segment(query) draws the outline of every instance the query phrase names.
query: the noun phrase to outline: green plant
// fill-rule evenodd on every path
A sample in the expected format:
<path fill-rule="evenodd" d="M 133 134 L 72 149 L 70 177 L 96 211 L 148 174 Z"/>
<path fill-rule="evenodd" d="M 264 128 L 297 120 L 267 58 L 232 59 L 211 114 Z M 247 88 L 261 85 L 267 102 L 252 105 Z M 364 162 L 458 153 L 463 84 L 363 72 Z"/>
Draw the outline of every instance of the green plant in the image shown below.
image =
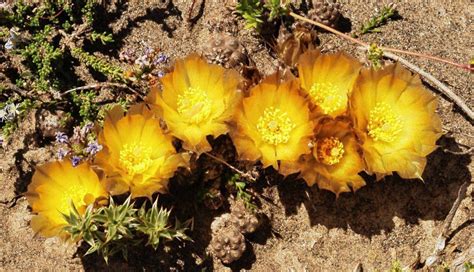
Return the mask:
<path fill-rule="evenodd" d="M 228 181 L 227 185 L 233 188 L 237 191 L 237 198 L 242 199 L 245 204 L 246 207 L 253 210 L 257 208 L 253 202 L 252 201 L 252 197 L 246 190 L 247 184 L 244 178 L 242 180 L 239 174 L 234 174 Z"/>
<path fill-rule="evenodd" d="M 260 32 L 261 25 L 267 20 L 270 22 L 282 17 L 287 14 L 290 5 L 290 1 L 284 0 L 266 0 L 262 6 L 262 1 L 258 0 L 239 0 L 236 6 L 236 12 L 241 15 L 246 22 L 245 29 L 249 29 L 253 28 Z M 268 16 L 263 15 L 268 13 Z"/>
<path fill-rule="evenodd" d="M 61 58 L 62 54 L 61 50 L 53 45 L 50 40 L 50 34 L 52 30 L 51 26 L 46 25 L 43 30 L 36 33 L 33 37 L 31 42 L 25 47 L 19 50 L 20 54 L 28 61 L 32 63 L 32 70 L 38 74 L 38 80 L 33 84 L 36 88 L 42 91 L 48 91 L 50 87 L 57 88 L 58 86 L 58 79 L 56 75 L 61 64 Z"/>
<path fill-rule="evenodd" d="M 63 214 L 67 224 L 64 228 L 65 233 L 69 235 L 71 240 L 76 241 L 84 240 L 89 246 L 86 255 L 96 252 L 102 256 L 106 262 L 112 256 L 120 252 L 126 260 L 129 248 L 137 245 L 147 240 L 147 244 L 156 250 L 163 239 L 170 240 L 176 239 L 181 240 L 191 240 L 185 233 L 191 226 L 192 220 L 181 223 L 177 219 L 173 227 L 169 222 L 170 210 L 159 207 L 156 199 L 149 210 L 146 207 L 146 203 L 139 209 L 135 208 L 129 197 L 123 204 L 116 204 L 111 197 L 108 206 L 95 209 L 93 205 L 88 206 L 84 214 L 80 214 L 75 206 L 71 204 L 72 207 L 70 215 Z"/>
<path fill-rule="evenodd" d="M 393 4 L 389 4 L 389 5 L 383 7 L 379 13 L 371 18 L 370 20 L 363 24 L 360 30 L 359 34 L 361 35 L 374 32 L 379 32 L 380 30 L 378 28 L 383 25 L 390 19 L 396 17 L 398 14 Z"/>
<path fill-rule="evenodd" d="M 382 60 L 383 56 L 383 50 L 378 47 L 374 42 L 373 44 L 371 44 L 367 51 L 367 57 L 371 64 L 375 69 L 379 69 L 382 68 L 383 62 Z"/>
<path fill-rule="evenodd" d="M 248 29 L 253 28 L 258 30 L 263 22 L 262 18 L 263 8 L 260 0 L 239 0 L 236 6 L 236 12 L 242 16 L 245 20 L 246 24 L 245 28 Z"/>
<path fill-rule="evenodd" d="M 403 271 L 400 261 L 396 260 L 392 263 L 392 264 L 389 271 L 392 272 L 403 272 Z"/>
<path fill-rule="evenodd" d="M 9 118 L 0 118 L 0 121 L 3 121 L 2 130 L 3 137 L 7 137 L 11 135 L 15 130 L 18 126 L 18 121 L 28 113 L 32 109 L 37 105 L 31 99 L 25 99 L 15 105 L 14 100 L 9 100 L 5 102 L 0 102 L 0 111 L 3 111 L 5 113 L 9 113 Z M 7 110 L 8 107 L 11 110 Z"/>
<path fill-rule="evenodd" d="M 97 116 L 99 112 L 99 107 L 97 103 L 93 103 L 96 97 L 96 92 L 93 90 L 91 90 L 86 92 L 78 94 L 79 93 L 73 92 L 71 93 L 72 99 L 73 104 L 79 109 L 79 115 L 81 118 L 81 125 L 88 123 L 93 123 Z"/>
<path fill-rule="evenodd" d="M 82 48 L 74 47 L 71 52 L 73 57 L 77 58 L 81 62 L 89 66 L 95 70 L 104 74 L 110 77 L 114 80 L 123 82 L 127 80 L 124 79 L 124 72 L 120 67 L 112 65 L 109 61 L 106 60 L 93 55 L 85 51 Z"/>
<path fill-rule="evenodd" d="M 474 264 L 472 262 L 468 261 L 469 262 L 464 263 L 464 267 L 466 272 L 474 272 Z"/>
<path fill-rule="evenodd" d="M 264 6 L 266 8 L 270 11 L 269 17 L 268 19 L 269 21 L 273 21 L 274 19 L 279 18 L 287 14 L 290 2 L 286 0 L 267 0 Z"/>

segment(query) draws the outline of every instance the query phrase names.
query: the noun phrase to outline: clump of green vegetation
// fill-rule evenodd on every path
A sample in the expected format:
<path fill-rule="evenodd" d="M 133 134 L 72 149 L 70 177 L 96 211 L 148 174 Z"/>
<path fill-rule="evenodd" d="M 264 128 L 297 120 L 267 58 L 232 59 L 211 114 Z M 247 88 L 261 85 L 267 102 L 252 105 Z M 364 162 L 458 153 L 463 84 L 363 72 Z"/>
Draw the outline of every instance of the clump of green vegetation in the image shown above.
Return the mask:
<path fill-rule="evenodd" d="M 108 206 L 95 209 L 93 205 L 88 206 L 83 216 L 79 213 L 76 207 L 72 203 L 72 214 L 63 216 L 69 224 L 63 228 L 73 241 L 84 240 L 89 246 L 86 255 L 96 252 L 102 256 L 106 262 L 112 256 L 120 252 L 125 259 L 127 259 L 128 249 L 144 242 L 156 250 L 163 240 L 191 240 L 185 233 L 192 225 L 192 219 L 182 223 L 176 219 L 174 225 L 169 223 L 170 211 L 164 208 L 158 206 L 156 199 L 150 208 L 146 208 L 146 202 L 138 209 L 134 207 L 129 198 L 122 204 L 116 204 L 111 197 Z"/>
<path fill-rule="evenodd" d="M 241 199 L 244 203 L 246 207 L 252 210 L 254 210 L 258 207 L 252 202 L 252 197 L 246 190 L 248 184 L 246 182 L 244 178 L 243 180 L 239 174 L 235 174 L 227 181 L 227 186 L 236 191 L 236 193 L 237 199 Z"/>
<path fill-rule="evenodd" d="M 255 29 L 260 32 L 261 27 L 266 21 L 271 22 L 277 19 L 282 17 L 287 14 L 289 6 L 289 1 L 281 0 L 266 0 L 262 6 L 261 0 L 239 0 L 236 6 L 236 12 L 244 18 L 246 22 L 245 29 Z"/>
<path fill-rule="evenodd" d="M 401 264 L 400 261 L 397 260 L 393 262 L 391 266 L 389 271 L 392 272 L 403 272 L 403 269 Z"/>
<path fill-rule="evenodd" d="M 4 102 L 0 102 L 0 124 L 2 124 L 2 137 L 7 137 L 11 135 L 18 125 L 18 120 L 24 116 L 28 111 L 36 106 L 34 102 L 30 99 L 25 99 L 19 103 L 15 103 L 13 99 Z"/>
<path fill-rule="evenodd" d="M 3 45 L 7 58 L 20 60 L 11 63 L 19 76 L 11 79 L 19 89 L 27 90 L 28 96 L 16 97 L 15 103 L 27 110 L 26 105 L 33 103 L 39 107 L 44 103 L 53 104 L 62 99 L 61 92 L 70 87 L 75 78 L 74 67 L 66 66 L 71 64 L 90 68 L 103 75 L 112 81 L 128 83 L 121 68 L 97 54 L 96 50 L 103 48 L 114 41 L 112 34 L 105 31 L 96 31 L 99 21 L 96 19 L 104 14 L 99 14 L 101 1 L 93 0 L 72 1 L 66 0 L 25 1 L 21 0 L 10 3 L 8 9 L 2 10 L 2 27 L 0 27 L 0 41 Z M 77 93 L 73 91 L 71 100 L 65 102 L 78 111 L 72 114 L 80 117 L 79 123 L 84 124 L 95 120 L 101 108 L 93 102 L 95 94 L 91 92 Z M 17 125 L 18 117 L 13 120 L 1 120 L 0 127 L 4 132 L 5 137 L 11 133 Z M 20 100 L 29 99 L 27 103 Z M 13 101 L 2 102 L 7 104 Z M 88 45 L 86 50 L 84 45 Z M 37 98 L 41 97 L 41 101 Z"/>
<path fill-rule="evenodd" d="M 383 55 L 383 50 L 380 48 L 374 43 L 373 44 L 372 43 L 368 49 L 367 54 L 368 61 L 369 60 L 371 63 L 372 67 L 376 68 L 374 69 L 378 69 L 382 68 L 383 64 L 383 59 L 382 61 Z"/>
<path fill-rule="evenodd" d="M 359 35 L 361 35 L 374 32 L 378 32 L 381 30 L 377 29 L 385 24 L 386 24 L 389 19 L 392 19 L 399 15 L 394 4 L 390 4 L 388 5 L 383 7 L 379 13 L 371 18 L 370 20 L 363 24 L 359 32 Z"/>

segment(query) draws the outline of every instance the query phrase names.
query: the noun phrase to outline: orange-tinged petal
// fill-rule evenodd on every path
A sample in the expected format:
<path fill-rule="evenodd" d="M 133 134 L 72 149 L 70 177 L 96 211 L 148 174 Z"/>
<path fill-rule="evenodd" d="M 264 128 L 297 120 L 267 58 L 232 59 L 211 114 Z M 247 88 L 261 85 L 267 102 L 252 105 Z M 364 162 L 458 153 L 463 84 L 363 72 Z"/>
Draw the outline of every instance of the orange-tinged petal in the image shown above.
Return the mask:
<path fill-rule="evenodd" d="M 300 175 L 306 182 L 310 186 L 317 184 L 319 188 L 332 191 L 337 195 L 343 192 L 347 192 L 354 191 L 365 185 L 364 180 L 357 174 L 364 170 L 364 163 L 361 157 L 361 151 L 351 127 L 350 123 L 345 119 L 335 120 L 328 118 L 323 118 L 316 131 L 315 138 L 315 145 L 311 154 L 305 155 L 295 162 L 287 161 L 282 161 L 281 165 L 282 173 L 286 175 L 300 170 Z"/>
<path fill-rule="evenodd" d="M 436 106 L 436 97 L 424 88 L 418 76 L 414 76 L 400 65 L 396 64 L 388 66 L 381 70 L 364 69 L 355 86 L 350 103 L 350 110 L 354 125 L 361 140 L 368 172 L 374 173 L 379 177 L 396 172 L 404 178 L 421 178 L 426 162 L 426 156 L 436 148 L 436 141 L 441 135 L 441 123 L 435 112 Z"/>
<path fill-rule="evenodd" d="M 326 114 L 335 117 L 345 114 L 347 109 L 348 97 L 351 94 L 353 85 L 358 76 L 361 65 L 357 60 L 341 52 L 333 54 L 322 54 L 317 50 L 310 50 L 300 56 L 298 67 L 302 89 L 304 94 L 309 98 L 314 106 L 313 112 L 315 115 Z"/>
<path fill-rule="evenodd" d="M 235 71 L 225 69 L 217 65 L 209 64 L 197 55 L 193 54 L 182 60 L 176 61 L 173 71 L 162 78 L 162 91 L 155 87 L 147 98 L 147 102 L 151 104 L 153 109 L 164 119 L 172 135 L 182 140 L 184 147 L 199 154 L 206 151 L 210 150 L 210 146 L 206 139 L 207 135 L 216 137 L 228 131 L 227 123 L 233 118 L 235 110 L 241 99 L 240 83 L 242 77 Z"/>
<path fill-rule="evenodd" d="M 107 119 L 104 125 L 104 129 L 99 136 L 99 143 L 104 147 L 96 156 L 95 163 L 102 169 L 105 174 L 105 186 L 112 195 L 127 193 L 128 191 L 132 192 L 132 197 L 145 196 L 151 197 L 152 193 L 164 192 L 169 179 L 179 166 L 184 166 L 184 162 L 173 159 L 177 154 L 172 142 L 172 136 L 164 134 L 160 126 L 160 122 L 145 105 L 139 105 L 137 106 L 132 106 L 132 111 L 120 119 L 116 120 L 112 123 L 111 119 Z M 161 170 L 164 166 L 166 163 L 166 169 L 172 169 L 164 174 Z M 117 129 L 106 131 L 106 127 L 112 127 Z M 120 142 L 114 141 L 115 138 L 120 138 Z M 110 133 L 106 136 L 100 136 L 105 133 Z"/>
<path fill-rule="evenodd" d="M 34 213 L 38 213 L 32 219 L 31 223 L 33 230 L 47 237 L 57 236 L 65 238 L 68 236 L 62 231 L 63 226 L 67 223 L 63 217 L 63 214 L 69 215 L 71 211 L 71 201 L 75 206 L 79 212 L 84 211 L 85 207 L 99 199 L 108 197 L 100 182 L 99 178 L 88 163 L 84 163 L 74 168 L 69 160 L 63 160 L 65 161 L 48 163 L 37 167 L 27 191 L 26 196 Z"/>
<path fill-rule="evenodd" d="M 266 78 L 259 84 L 251 89 L 249 97 L 244 98 L 237 111 L 231 136 L 235 145 L 240 158 L 246 160 L 261 160 L 264 167 L 271 166 L 278 170 L 278 161 L 283 160 L 296 161 L 300 155 L 309 153 L 309 144 L 314 125 L 310 118 L 308 104 L 303 97 L 299 95 L 297 81 L 293 79 L 286 81 L 281 81 L 277 73 Z"/>

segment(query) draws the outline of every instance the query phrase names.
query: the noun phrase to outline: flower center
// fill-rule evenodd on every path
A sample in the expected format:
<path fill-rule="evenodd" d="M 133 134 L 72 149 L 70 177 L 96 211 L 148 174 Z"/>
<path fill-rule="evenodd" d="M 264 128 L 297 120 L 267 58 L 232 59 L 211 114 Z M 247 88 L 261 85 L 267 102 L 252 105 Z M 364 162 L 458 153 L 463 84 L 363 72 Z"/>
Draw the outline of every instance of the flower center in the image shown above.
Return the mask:
<path fill-rule="evenodd" d="M 178 95 L 177 100 L 177 110 L 179 114 L 188 119 L 190 123 L 197 124 L 208 118 L 211 112 L 211 101 L 208 96 L 206 92 L 199 88 L 189 87 L 182 95 Z"/>
<path fill-rule="evenodd" d="M 121 166 L 126 170 L 129 175 L 141 174 L 145 172 L 150 166 L 152 162 L 151 156 L 152 150 L 150 147 L 147 147 L 140 144 L 135 143 L 133 144 L 125 144 L 120 152 L 120 156 L 119 161 Z"/>
<path fill-rule="evenodd" d="M 334 137 L 328 137 L 323 139 L 317 140 L 313 153 L 317 160 L 322 163 L 328 165 L 333 165 L 339 163 L 343 156 L 344 152 L 344 146 L 342 142 L 338 138 Z"/>
<path fill-rule="evenodd" d="M 369 120 L 368 127 L 367 125 L 368 135 L 376 141 L 392 142 L 396 140 L 400 134 L 402 130 L 403 126 L 401 118 L 391 110 L 390 106 L 386 103 L 379 103 L 370 111 Z"/>
<path fill-rule="evenodd" d="M 289 141 L 291 132 L 296 126 L 290 118 L 286 112 L 284 112 L 277 108 L 269 107 L 264 110 L 263 116 L 260 117 L 257 124 L 257 129 L 261 136 L 264 142 L 269 144 L 276 145 L 283 143 L 287 143 Z"/>
<path fill-rule="evenodd" d="M 330 114 L 338 110 L 339 110 L 345 106 L 345 96 L 340 94 L 338 88 L 331 83 L 322 82 L 324 83 L 317 83 L 313 84 L 309 92 L 310 95 L 314 103 L 320 107 L 325 114 Z"/>

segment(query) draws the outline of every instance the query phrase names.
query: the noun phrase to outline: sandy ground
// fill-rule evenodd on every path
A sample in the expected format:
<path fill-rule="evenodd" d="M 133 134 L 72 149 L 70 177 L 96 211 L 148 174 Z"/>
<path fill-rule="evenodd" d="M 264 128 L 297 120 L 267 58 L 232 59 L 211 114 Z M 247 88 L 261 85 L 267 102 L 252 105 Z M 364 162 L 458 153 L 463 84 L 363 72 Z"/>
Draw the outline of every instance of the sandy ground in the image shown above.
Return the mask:
<path fill-rule="evenodd" d="M 440 94 L 438 112 L 441 117 L 446 134 L 439 142 L 440 148 L 429 156 L 428 165 L 423 176 L 425 182 L 389 177 L 378 183 L 369 180 L 368 185 L 354 194 L 343 194 L 336 200 L 334 194 L 314 188 L 308 188 L 299 180 L 288 179 L 282 180 L 269 172 L 267 180 L 255 188 L 262 196 L 260 208 L 264 218 L 264 225 L 259 231 L 248 237 L 247 251 L 242 259 L 228 267 L 206 256 L 206 247 L 209 243 L 210 221 L 224 211 L 211 211 L 202 207 L 189 210 L 195 217 L 195 229 L 191 235 L 195 242 L 187 246 L 169 249 L 176 257 L 163 257 L 167 249 L 157 252 L 146 250 L 132 253 L 128 263 L 118 258 L 112 260 L 108 268 L 114 270 L 173 270 L 194 271 L 207 267 L 207 271 L 251 270 L 256 271 L 352 271 L 359 264 L 367 271 L 386 271 L 396 259 L 405 267 L 416 262 L 418 254 L 423 262 L 432 252 L 444 220 L 457 196 L 461 183 L 472 181 L 473 163 L 470 155 L 454 155 L 444 150 L 460 151 L 464 146 L 474 146 L 474 131 L 472 125 L 449 100 Z M 36 136 L 36 120 L 33 112 L 25 120 L 5 149 L 0 149 L 0 206 L 0 270 L 101 270 L 107 267 L 97 256 L 80 257 L 74 245 L 65 245 L 55 239 L 36 238 L 28 225 L 31 218 L 26 199 L 18 195 L 25 191 L 34 165 L 51 159 L 53 155 L 50 147 L 41 145 Z M 465 63 L 473 56 L 474 6 L 467 1 L 404 1 L 397 4 L 401 18 L 382 27 L 381 32 L 362 36 L 363 40 L 398 48 L 424 52 Z M 119 50 L 151 44 L 160 47 L 172 60 L 203 49 L 213 34 L 213 25 L 228 19 L 221 1 L 207 1 L 193 13 L 197 16 L 196 24 L 190 29 L 187 20 L 190 1 L 175 1 L 172 10 L 148 1 L 135 2 L 131 1 L 120 18 L 111 21 L 110 25 L 117 37 L 117 50 L 107 53 L 117 59 Z M 442 260 L 447 264 L 474 247 L 474 185 L 470 184 L 467 194 L 454 218 L 447 246 Z M 411 61 L 425 69 L 450 87 L 473 108 L 472 74 L 443 64 L 407 57 Z M 260 71 L 271 72 L 277 68 L 277 61 L 258 37 L 242 29 L 242 22 L 237 22 L 236 33 Z M 373 14 L 378 1 L 344 1 L 343 14 L 351 22 L 353 32 Z M 325 32 L 318 37 L 326 48 L 342 49 L 362 58 L 362 54 L 353 46 Z M 437 93 L 436 89 L 426 83 L 426 87 Z"/>

